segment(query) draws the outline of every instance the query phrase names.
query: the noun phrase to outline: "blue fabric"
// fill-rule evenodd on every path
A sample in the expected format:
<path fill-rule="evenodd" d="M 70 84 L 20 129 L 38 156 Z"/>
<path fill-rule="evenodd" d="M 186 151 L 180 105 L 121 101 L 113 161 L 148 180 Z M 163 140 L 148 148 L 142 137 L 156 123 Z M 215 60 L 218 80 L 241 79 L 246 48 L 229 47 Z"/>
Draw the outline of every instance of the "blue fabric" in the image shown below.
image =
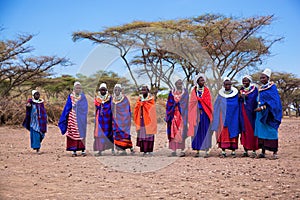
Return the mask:
<path fill-rule="evenodd" d="M 257 103 L 258 89 L 255 87 L 254 91 L 248 94 L 245 99 L 241 98 L 240 97 L 240 110 L 242 108 L 242 104 L 244 104 L 246 112 L 247 117 L 248 115 L 248 121 L 249 119 L 250 123 L 254 131 L 256 115 L 256 112 L 253 110 L 257 108 Z M 241 127 L 243 131 L 245 131 L 243 115 L 242 116 L 241 110 L 240 111 L 241 115 Z"/>
<path fill-rule="evenodd" d="M 104 103 L 101 103 L 98 107 L 96 104 L 96 113 L 99 113 L 98 118 L 98 126 L 99 126 L 97 136 L 100 137 L 107 137 L 112 143 L 113 141 L 112 122 L 112 116 L 111 103 L 112 97 L 110 97 L 108 101 Z"/>
<path fill-rule="evenodd" d="M 233 96 L 235 97 L 226 98 L 219 95 L 218 95 L 214 105 L 214 111 L 213 116 L 214 116 L 212 124 L 212 131 L 218 131 L 220 126 L 227 127 L 229 132 L 230 138 L 232 138 L 237 137 L 240 132 L 240 114 L 241 116 L 238 95 Z M 220 120 L 220 116 L 221 117 L 223 124 L 221 124 Z"/>
<path fill-rule="evenodd" d="M 266 111 L 264 110 L 265 111 L 258 112 L 257 115 L 256 119 L 254 135 L 261 139 L 275 140 L 278 139 L 278 131 L 274 127 L 267 125 L 269 124 L 263 123 L 262 124 L 261 119 Z"/>
<path fill-rule="evenodd" d="M 263 111 L 260 119 L 263 124 L 267 124 L 275 129 L 278 129 L 280 124 L 281 124 L 282 114 L 282 107 L 280 97 L 279 95 L 276 87 L 274 83 L 269 89 L 260 91 L 259 96 L 260 106 L 265 105 L 266 105 L 266 110 Z"/>
<path fill-rule="evenodd" d="M 46 110 L 44 106 L 44 103 L 36 103 L 31 100 L 33 99 L 29 99 L 28 101 L 31 105 L 30 107 L 26 107 L 26 115 L 22 125 L 29 131 L 30 131 L 31 120 L 33 104 L 35 107 L 37 112 L 36 116 L 38 117 L 38 121 L 39 131 L 43 133 L 46 133 L 47 129 L 47 115 Z"/>
<path fill-rule="evenodd" d="M 87 120 L 88 106 L 88 102 L 83 92 L 81 95 L 81 99 L 77 102 L 73 109 L 75 110 L 77 119 L 78 128 L 80 135 L 80 137 L 85 138 L 86 136 Z M 63 135 L 66 133 L 68 124 L 68 116 L 72 108 L 72 101 L 70 95 L 69 95 L 67 99 L 66 103 L 60 118 L 58 125 Z"/>
<path fill-rule="evenodd" d="M 37 108 L 35 104 L 32 104 L 31 115 L 30 128 L 31 128 L 35 131 L 40 132 L 40 129 L 38 119 L 38 113 Z"/>
<path fill-rule="evenodd" d="M 206 150 L 210 148 L 211 146 L 211 135 L 208 130 L 210 125 L 210 121 L 208 116 L 203 109 L 203 108 L 200 102 L 198 100 L 198 109 L 199 107 L 198 113 L 198 117 L 197 122 L 198 120 L 198 126 L 195 127 L 195 130 L 196 134 L 192 139 L 192 149 L 195 150 Z M 199 111 L 203 111 L 201 115 Z"/>
<path fill-rule="evenodd" d="M 45 135 L 44 133 L 39 132 L 35 131 L 31 126 L 30 130 L 30 134 L 31 148 L 36 149 L 40 149 L 41 147 L 41 143 Z"/>

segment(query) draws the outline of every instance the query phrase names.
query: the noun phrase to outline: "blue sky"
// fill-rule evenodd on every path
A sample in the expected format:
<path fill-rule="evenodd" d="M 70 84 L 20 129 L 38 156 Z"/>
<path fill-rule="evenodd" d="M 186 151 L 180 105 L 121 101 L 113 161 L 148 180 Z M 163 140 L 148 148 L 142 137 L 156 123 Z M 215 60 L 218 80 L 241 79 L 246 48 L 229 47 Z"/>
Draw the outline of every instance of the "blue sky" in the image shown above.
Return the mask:
<path fill-rule="evenodd" d="M 271 27 L 267 29 L 268 33 L 273 35 L 285 37 L 284 41 L 276 44 L 270 49 L 273 56 L 269 58 L 259 67 L 264 68 L 268 67 L 275 71 L 281 71 L 293 73 L 300 77 L 299 63 L 298 59 L 300 55 L 298 49 L 300 45 L 300 30 L 299 26 L 300 14 L 300 1 L 296 0 L 253 0 L 249 1 L 233 0 L 156 0 L 146 1 L 128 0 L 126 1 L 114 0 L 107 1 L 85 0 L 0 0 L 0 24 L 4 29 L 1 34 L 1 39 L 10 39 L 15 37 L 19 33 L 28 33 L 36 35 L 29 44 L 35 48 L 34 55 L 49 55 L 66 56 L 76 65 L 65 68 L 56 68 L 55 71 L 59 74 L 69 74 L 74 75 L 88 65 L 91 58 L 99 60 L 99 65 L 106 66 L 113 62 L 123 65 L 115 60 L 118 52 L 106 47 L 99 47 L 86 40 L 74 43 L 71 36 L 74 31 L 86 30 L 89 31 L 100 31 L 107 27 L 125 24 L 137 20 L 151 21 L 183 18 L 196 16 L 208 13 L 223 14 L 227 16 L 242 17 L 248 17 L 274 14 L 276 18 Z"/>

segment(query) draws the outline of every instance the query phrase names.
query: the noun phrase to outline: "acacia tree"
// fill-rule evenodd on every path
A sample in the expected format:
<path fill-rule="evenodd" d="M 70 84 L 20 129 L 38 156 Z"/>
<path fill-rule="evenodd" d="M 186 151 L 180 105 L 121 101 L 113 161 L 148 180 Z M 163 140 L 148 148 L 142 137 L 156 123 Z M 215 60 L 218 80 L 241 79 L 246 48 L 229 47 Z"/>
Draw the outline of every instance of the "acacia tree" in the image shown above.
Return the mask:
<path fill-rule="evenodd" d="M 296 113 L 296 116 L 299 116 L 299 112 L 300 106 L 299 108 L 300 98 L 299 96 L 300 92 L 300 80 L 295 74 L 282 72 L 273 72 L 271 76 L 271 80 L 276 84 L 281 100 L 282 106 L 283 111 L 287 111 L 289 116 L 291 116 L 291 109 L 293 108 Z M 258 83 L 259 81 L 260 73 L 255 73 L 253 76 L 254 81 Z"/>
<path fill-rule="evenodd" d="M 0 41 L 0 86 L 1 90 L 0 95 L 2 97 L 10 97 L 12 98 L 17 97 L 29 90 L 38 86 L 42 83 L 38 80 L 51 75 L 51 71 L 55 66 L 60 65 L 66 66 L 71 64 L 66 58 L 61 58 L 54 56 L 37 56 L 39 57 L 28 55 L 33 51 L 32 47 L 27 44 L 33 37 L 33 35 L 19 35 L 17 39 L 13 40 L 4 40 Z"/>
<path fill-rule="evenodd" d="M 154 53 L 161 52 L 168 52 L 168 54 L 164 54 L 164 59 L 169 56 L 168 60 L 172 60 L 181 65 L 189 83 L 195 74 L 200 72 L 208 74 L 210 79 L 209 82 L 216 90 L 221 87 L 222 77 L 229 76 L 232 80 L 239 73 L 246 69 L 248 70 L 255 69 L 257 65 L 262 63 L 270 54 L 269 48 L 275 43 L 284 38 L 274 38 L 269 35 L 264 35 L 262 29 L 271 24 L 273 20 L 273 16 L 265 16 L 242 19 L 237 19 L 220 15 L 204 15 L 194 18 L 153 22 L 133 22 L 121 26 L 109 28 L 101 32 L 77 32 L 72 34 L 75 41 L 81 38 L 89 39 L 98 43 L 108 44 L 122 50 L 121 57 L 123 58 L 130 48 L 138 48 L 145 52 L 140 58 L 144 59 L 142 63 L 147 67 L 150 67 L 155 73 L 159 62 L 163 61 L 158 55 L 152 60 Z M 132 67 L 126 58 L 124 60 L 133 80 L 135 80 L 132 71 Z M 173 63 L 169 63 L 171 67 Z"/>

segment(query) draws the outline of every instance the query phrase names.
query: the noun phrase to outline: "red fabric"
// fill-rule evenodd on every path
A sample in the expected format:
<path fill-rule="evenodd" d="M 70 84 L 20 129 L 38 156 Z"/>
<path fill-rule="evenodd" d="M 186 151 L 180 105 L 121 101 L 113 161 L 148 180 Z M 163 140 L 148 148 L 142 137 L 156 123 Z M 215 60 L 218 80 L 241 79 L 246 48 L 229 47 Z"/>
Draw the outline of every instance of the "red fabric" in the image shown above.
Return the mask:
<path fill-rule="evenodd" d="M 210 122 L 212 121 L 213 105 L 212 107 L 211 96 L 209 89 L 206 87 L 204 87 L 204 90 L 201 98 L 196 95 L 196 88 L 195 86 L 192 90 L 190 97 L 189 105 L 188 114 L 189 125 L 188 136 L 194 136 L 194 127 L 197 126 L 197 116 L 198 102 L 199 100 L 201 104 L 205 113 L 208 115 Z"/>
<path fill-rule="evenodd" d="M 254 136 L 254 131 L 248 118 L 247 115 L 244 104 L 242 104 L 242 113 L 244 120 L 245 132 L 242 132 L 241 137 L 241 144 L 248 150 L 258 150 L 258 138 Z"/>
<path fill-rule="evenodd" d="M 175 109 L 174 116 L 174 118 L 172 120 L 171 130 L 171 134 L 170 136 L 172 141 L 177 142 L 182 142 L 182 138 L 183 124 L 183 120 L 178 108 L 177 106 Z"/>
<path fill-rule="evenodd" d="M 156 108 L 154 98 L 150 98 L 150 99 L 145 101 L 141 101 L 140 98 L 139 98 L 136 103 L 136 105 L 134 109 L 134 121 L 136 126 L 136 130 L 139 131 L 141 127 L 141 109 L 143 109 L 143 115 L 144 123 L 146 131 L 146 134 L 156 134 L 157 132 L 157 127 Z"/>
<path fill-rule="evenodd" d="M 217 141 L 219 144 L 219 148 L 229 149 L 233 150 L 238 148 L 238 137 L 232 138 L 230 138 L 230 133 L 229 135 L 228 127 L 223 127 L 223 128 L 220 133 L 217 139 Z"/>

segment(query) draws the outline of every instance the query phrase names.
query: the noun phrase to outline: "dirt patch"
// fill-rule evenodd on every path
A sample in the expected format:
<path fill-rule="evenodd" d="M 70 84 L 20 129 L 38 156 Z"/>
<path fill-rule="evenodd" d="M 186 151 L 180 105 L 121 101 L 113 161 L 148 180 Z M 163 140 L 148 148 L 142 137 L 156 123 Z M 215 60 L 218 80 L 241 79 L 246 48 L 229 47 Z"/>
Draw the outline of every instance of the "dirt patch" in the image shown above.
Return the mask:
<path fill-rule="evenodd" d="M 300 120 L 292 119 L 284 119 L 279 131 L 279 160 L 242 158 L 242 145 L 237 152 L 238 158 L 219 158 L 220 149 L 213 147 L 209 158 L 197 158 L 193 157 L 194 152 L 187 150 L 187 157 L 179 158 L 167 157 L 171 153 L 167 148 L 167 142 L 164 124 L 159 126 L 159 133 L 156 137 L 155 152 L 154 157 L 144 157 L 137 151 L 134 155 L 122 156 L 112 156 L 110 151 L 106 151 L 103 157 L 94 157 L 92 150 L 92 124 L 89 128 L 89 136 L 87 140 L 88 157 L 71 157 L 69 152 L 65 152 L 65 137 L 60 135 L 58 128 L 51 125 L 42 146 L 42 154 L 37 156 L 29 146 L 29 133 L 23 128 L 16 129 L 8 127 L 0 127 L 0 199 L 134 199 L 261 199 L 300 199 Z"/>

